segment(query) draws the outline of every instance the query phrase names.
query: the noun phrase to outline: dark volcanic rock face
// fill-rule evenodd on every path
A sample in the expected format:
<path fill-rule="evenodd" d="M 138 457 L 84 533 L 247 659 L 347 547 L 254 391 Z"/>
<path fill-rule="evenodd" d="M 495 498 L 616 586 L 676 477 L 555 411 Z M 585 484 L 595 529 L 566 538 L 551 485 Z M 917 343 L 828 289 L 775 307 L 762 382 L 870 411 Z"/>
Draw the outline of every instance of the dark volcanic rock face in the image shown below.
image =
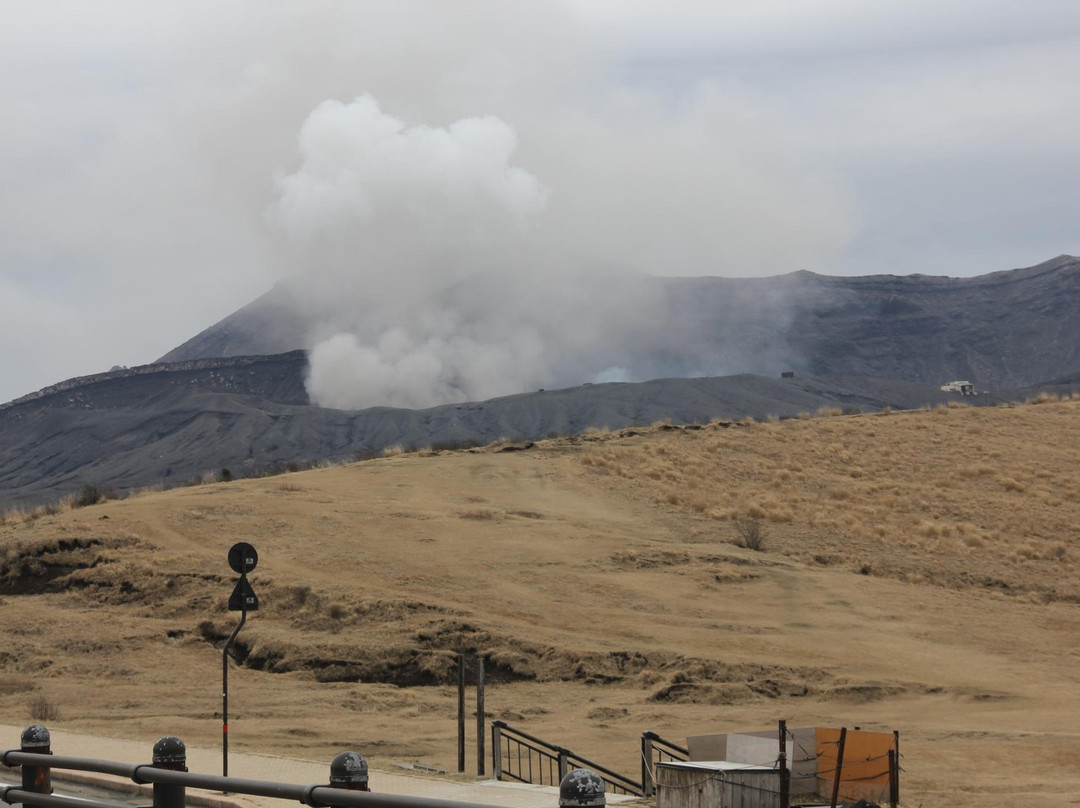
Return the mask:
<path fill-rule="evenodd" d="M 700 423 L 716 417 L 738 420 L 745 417 L 790 416 L 827 406 L 854 410 L 899 409 L 943 402 L 956 396 L 923 385 L 874 379 L 810 378 L 779 379 L 748 375 L 716 378 L 664 379 L 638 384 L 597 384 L 417 410 L 374 408 L 358 411 L 325 409 L 294 402 L 303 388 L 304 354 L 297 352 L 277 356 L 203 362 L 153 366 L 71 382 L 0 409 L 0 507 L 52 501 L 89 483 L 105 488 L 123 489 L 158 484 L 175 485 L 227 467 L 234 476 L 248 476 L 270 465 L 317 459 L 347 460 L 396 444 L 414 448 L 453 442 L 489 443 L 500 438 L 534 439 L 553 434 L 577 434 L 592 426 L 618 428 L 670 418 L 676 423 Z"/>
<path fill-rule="evenodd" d="M 830 304 L 803 308 L 792 322 L 791 333 L 803 336 L 807 372 L 870 375 L 934 383 L 952 379 L 971 379 L 981 388 L 1021 387 L 1080 370 L 1080 320 L 1074 316 L 1080 305 L 1080 260 L 1064 256 L 1036 267 L 964 279 L 910 277 L 821 278 L 822 285 L 835 285 L 836 293 L 822 295 Z"/>
<path fill-rule="evenodd" d="M 128 369 L 69 380 L 0 407 L 0 505 L 42 501 L 72 492 L 85 483 L 121 488 L 176 481 L 246 459 L 258 451 L 260 432 L 272 428 L 274 411 L 296 406 L 308 410 L 303 381 L 305 354 L 299 351 L 277 356 L 203 360 Z"/>
<path fill-rule="evenodd" d="M 303 351 L 298 350 L 274 356 L 238 356 L 159 363 L 70 379 L 0 405 L 0 411 L 42 399 L 49 399 L 46 405 L 101 410 L 141 402 L 152 391 L 156 396 L 162 389 L 195 388 L 208 392 L 235 394 L 285 404 L 308 404 L 308 399 L 302 375 L 306 362 Z M 143 377 L 154 377 L 148 383 Z"/>
<path fill-rule="evenodd" d="M 980 389 L 1026 386 L 1080 369 L 1080 275 L 1080 258 L 1062 256 L 1037 266 L 962 279 L 925 276 L 830 277 L 803 272 L 768 278 L 653 278 L 645 285 L 661 326 L 623 340 L 624 355 L 605 355 L 605 364 L 634 368 L 636 378 L 688 375 L 720 375 L 748 372 L 772 375 L 788 368 L 812 375 L 865 375 L 937 385 L 953 379 L 971 379 Z M 334 315 L 309 307 L 302 311 L 290 303 L 296 291 L 280 286 L 166 355 L 161 362 L 247 354 L 263 354 L 310 347 L 327 333 L 319 330 Z M 466 286 L 443 293 L 444 304 L 471 297 Z"/>
<path fill-rule="evenodd" d="M 0 507 L 51 501 L 88 483 L 117 490 L 166 482 L 169 486 L 225 467 L 239 477 L 271 464 L 326 458 L 347 459 L 395 444 L 414 446 L 579 433 L 591 426 L 617 428 L 669 418 L 678 423 L 794 415 L 827 406 L 850 410 L 917 407 L 956 398 L 937 389 L 945 380 L 970 379 L 980 389 L 1023 388 L 1046 379 L 1060 379 L 1048 389 L 1071 393 L 1080 375 L 1080 259 L 1063 257 L 1036 267 L 966 279 L 890 276 L 835 278 L 803 273 L 764 279 L 650 279 L 656 310 L 668 313 L 668 324 L 624 345 L 628 364 L 646 372 L 694 375 L 751 370 L 761 375 L 660 379 L 639 384 L 596 384 L 416 410 L 381 407 L 347 412 L 310 406 L 305 388 L 306 360 L 304 351 L 246 356 L 231 355 L 296 347 L 317 336 L 318 312 L 296 313 L 280 287 L 167 355 L 175 361 L 70 380 L 0 407 Z M 969 404 L 1024 399 L 1030 388 L 983 396 Z M 794 379 L 778 379 L 781 370 L 799 371 Z"/>

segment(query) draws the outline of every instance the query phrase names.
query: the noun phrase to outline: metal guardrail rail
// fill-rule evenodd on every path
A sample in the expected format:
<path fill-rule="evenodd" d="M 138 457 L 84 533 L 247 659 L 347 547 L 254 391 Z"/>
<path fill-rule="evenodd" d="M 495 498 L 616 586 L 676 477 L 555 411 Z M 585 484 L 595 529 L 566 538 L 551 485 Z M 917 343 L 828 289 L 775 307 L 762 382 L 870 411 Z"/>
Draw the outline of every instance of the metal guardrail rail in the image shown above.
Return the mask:
<path fill-rule="evenodd" d="M 617 794 L 643 796 L 642 784 L 561 747 L 514 728 L 501 721 L 493 721 L 491 730 L 492 740 L 493 775 L 496 780 L 513 780 L 518 782 L 558 786 L 565 775 L 574 768 L 587 768 L 596 772 L 604 782 L 607 790 Z"/>
<path fill-rule="evenodd" d="M 642 796 L 648 797 L 655 793 L 656 787 L 653 772 L 656 763 L 666 761 L 685 761 L 689 759 L 689 750 L 650 731 L 642 732 L 641 747 Z"/>
<path fill-rule="evenodd" d="M 0 762 L 7 767 L 23 766 L 23 787 L 0 786 L 0 802 L 48 808 L 126 808 L 123 804 L 50 794 L 50 769 L 58 769 L 109 774 L 128 778 L 138 784 L 153 784 L 153 808 L 185 808 L 185 788 L 191 788 L 296 801 L 303 806 L 327 806 L 331 808 L 498 808 L 497 806 L 440 799 L 381 794 L 335 787 L 324 784 L 302 785 L 260 780 L 193 773 L 162 768 L 154 764 L 131 764 L 95 759 L 29 752 L 13 749 L 0 754 Z"/>

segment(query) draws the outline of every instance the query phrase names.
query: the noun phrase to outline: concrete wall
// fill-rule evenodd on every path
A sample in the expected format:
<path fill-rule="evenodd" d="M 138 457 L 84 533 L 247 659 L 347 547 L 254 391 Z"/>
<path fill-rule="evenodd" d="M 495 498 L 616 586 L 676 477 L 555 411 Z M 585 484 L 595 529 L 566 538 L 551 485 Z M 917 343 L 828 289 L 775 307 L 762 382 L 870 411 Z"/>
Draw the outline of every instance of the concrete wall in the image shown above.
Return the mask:
<path fill-rule="evenodd" d="M 779 775 L 777 771 L 728 771 L 682 768 L 661 763 L 656 766 L 656 808 L 780 808 Z"/>

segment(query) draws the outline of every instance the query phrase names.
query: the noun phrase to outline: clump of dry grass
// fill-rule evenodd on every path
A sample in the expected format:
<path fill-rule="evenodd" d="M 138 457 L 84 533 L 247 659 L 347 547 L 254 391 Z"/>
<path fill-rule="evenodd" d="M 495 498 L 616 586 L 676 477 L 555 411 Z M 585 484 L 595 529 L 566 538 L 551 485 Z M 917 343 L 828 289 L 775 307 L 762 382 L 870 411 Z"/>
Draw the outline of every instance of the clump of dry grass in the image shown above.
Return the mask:
<path fill-rule="evenodd" d="M 509 515 L 527 519 L 539 520 L 544 519 L 544 515 L 540 512 L 528 510 L 515 510 L 509 512 Z"/>
<path fill-rule="evenodd" d="M 1027 490 L 1027 486 L 1024 482 L 1018 481 L 1011 477 L 1001 477 L 1000 481 L 1005 491 L 1008 491 L 1022 493 Z"/>
<path fill-rule="evenodd" d="M 488 509 L 483 509 L 477 508 L 459 512 L 459 517 L 463 519 L 483 521 L 490 521 L 496 519 L 497 515 L 495 511 Z"/>
<path fill-rule="evenodd" d="M 1044 391 L 1032 398 L 1027 399 L 1026 403 L 1033 405 L 1052 403 L 1061 401 L 1061 397 L 1057 394 Z"/>
<path fill-rule="evenodd" d="M 24 525 L 29 525 L 45 517 L 55 515 L 70 510 L 74 507 L 73 498 L 69 496 L 55 502 L 28 508 L 16 506 L 0 513 L 0 527 Z"/>

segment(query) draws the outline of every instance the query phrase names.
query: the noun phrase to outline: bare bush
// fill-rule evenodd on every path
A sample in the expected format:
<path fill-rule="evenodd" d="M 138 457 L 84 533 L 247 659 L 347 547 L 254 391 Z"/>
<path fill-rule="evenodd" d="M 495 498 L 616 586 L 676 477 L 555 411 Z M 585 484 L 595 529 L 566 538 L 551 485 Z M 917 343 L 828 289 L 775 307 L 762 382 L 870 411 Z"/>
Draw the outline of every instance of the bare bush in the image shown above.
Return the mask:
<path fill-rule="evenodd" d="M 85 507 L 97 504 L 105 499 L 105 493 L 96 485 L 90 484 L 86 484 L 81 487 L 73 502 L 74 507 Z"/>
<path fill-rule="evenodd" d="M 59 706 L 46 693 L 37 693 L 27 698 L 27 708 L 29 716 L 32 720 L 39 721 L 54 721 L 59 720 L 60 716 Z"/>
<path fill-rule="evenodd" d="M 740 518 L 734 523 L 738 537 L 736 541 L 736 545 L 755 551 L 760 551 L 764 550 L 765 536 L 761 518 L 751 516 Z"/>

